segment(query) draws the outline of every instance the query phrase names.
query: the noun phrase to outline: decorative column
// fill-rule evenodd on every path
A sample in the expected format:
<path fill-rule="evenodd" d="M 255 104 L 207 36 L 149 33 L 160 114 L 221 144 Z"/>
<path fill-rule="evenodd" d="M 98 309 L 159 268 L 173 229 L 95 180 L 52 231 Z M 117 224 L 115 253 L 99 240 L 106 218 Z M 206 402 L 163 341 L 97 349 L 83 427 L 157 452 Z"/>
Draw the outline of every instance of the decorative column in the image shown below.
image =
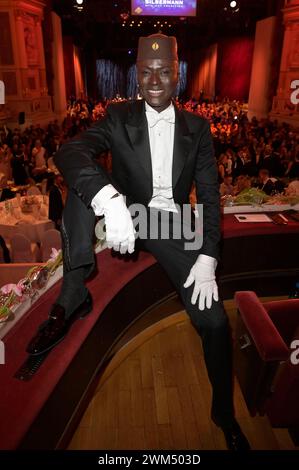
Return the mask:
<path fill-rule="evenodd" d="M 279 82 L 277 92 L 274 98 L 272 108 L 270 115 L 272 119 L 288 122 L 297 126 L 299 123 L 299 91 L 295 92 L 299 87 L 299 0 L 286 0 L 285 8 L 283 10 L 283 14 L 285 31 L 284 38 L 280 69 Z"/>
<path fill-rule="evenodd" d="M 53 42 L 52 47 L 53 51 L 52 55 L 53 59 L 53 92 L 54 110 L 58 117 L 61 117 L 66 114 L 66 109 L 67 105 L 66 100 L 65 77 L 64 69 L 63 46 L 62 36 L 61 21 L 59 16 L 55 13 L 51 12 L 52 25 L 53 33 Z"/>
<path fill-rule="evenodd" d="M 46 0 L 18 0 L 8 1 L 0 0 L 0 79 L 5 83 L 6 97 L 6 103 L 1 109 L 0 120 L 7 121 L 11 126 L 22 125 L 28 126 L 33 123 L 43 124 L 54 118 L 52 110 L 51 98 L 48 94 L 48 89 L 46 81 L 43 38 L 41 26 L 43 19 L 43 12 L 46 4 Z"/>
<path fill-rule="evenodd" d="M 36 19 L 35 26 L 36 32 L 37 44 L 42 44 L 43 46 L 43 38 L 41 22 L 41 18 L 39 17 L 37 18 Z M 39 55 L 39 64 L 41 69 L 45 69 L 45 60 L 44 49 L 43 47 L 39 47 L 38 49 Z"/>
<path fill-rule="evenodd" d="M 25 69 L 27 68 L 27 64 L 26 51 L 24 37 L 24 27 L 22 15 L 22 11 L 20 10 L 15 10 L 15 26 L 16 38 L 18 46 L 17 52 L 18 56 L 18 62 L 21 69 Z"/>
<path fill-rule="evenodd" d="M 85 99 L 86 94 L 84 80 L 82 71 L 81 52 L 79 48 L 75 46 L 73 46 L 73 54 L 74 68 L 75 78 L 76 94 L 76 98 L 79 99 Z"/>
<path fill-rule="evenodd" d="M 251 120 L 254 116 L 258 119 L 267 118 L 272 106 L 272 101 L 275 91 L 272 87 L 273 74 L 275 77 L 275 72 L 273 69 L 274 63 L 276 66 L 276 75 L 279 65 L 279 61 L 274 59 L 277 51 L 277 18 L 273 16 L 257 22 L 256 27 L 253 61 L 250 84 L 249 98 L 248 103 L 248 116 Z"/>

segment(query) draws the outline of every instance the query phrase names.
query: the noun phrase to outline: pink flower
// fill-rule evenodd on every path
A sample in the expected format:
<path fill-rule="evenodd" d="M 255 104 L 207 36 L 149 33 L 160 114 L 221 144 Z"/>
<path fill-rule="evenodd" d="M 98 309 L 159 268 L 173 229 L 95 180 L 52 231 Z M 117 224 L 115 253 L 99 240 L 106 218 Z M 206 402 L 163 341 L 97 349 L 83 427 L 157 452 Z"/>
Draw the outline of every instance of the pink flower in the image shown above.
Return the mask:
<path fill-rule="evenodd" d="M 21 279 L 18 283 L 17 286 L 17 287 L 23 291 L 25 287 L 24 284 L 26 282 L 26 278 Z"/>
<path fill-rule="evenodd" d="M 18 285 L 12 283 L 8 284 L 5 285 L 1 287 L 1 292 L 4 294 L 9 294 L 13 291 L 18 297 L 22 297 L 22 286 L 20 282 L 19 281 Z"/>
<path fill-rule="evenodd" d="M 54 261 L 58 256 L 60 252 L 60 250 L 58 250 L 52 247 L 52 250 L 50 255 L 50 259 Z"/>

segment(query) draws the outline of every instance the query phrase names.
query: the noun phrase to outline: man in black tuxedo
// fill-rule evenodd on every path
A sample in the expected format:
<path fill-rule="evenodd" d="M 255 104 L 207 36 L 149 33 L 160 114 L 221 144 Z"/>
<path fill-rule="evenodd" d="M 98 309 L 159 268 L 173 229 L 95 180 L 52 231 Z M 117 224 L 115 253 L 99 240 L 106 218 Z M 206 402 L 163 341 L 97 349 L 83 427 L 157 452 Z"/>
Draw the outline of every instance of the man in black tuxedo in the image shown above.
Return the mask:
<path fill-rule="evenodd" d="M 4 201 L 8 199 L 11 199 L 15 197 L 15 193 L 14 192 L 9 189 L 11 188 L 6 187 L 7 183 L 7 178 L 4 173 L 0 173 L 0 202 Z"/>
<path fill-rule="evenodd" d="M 48 178 L 47 185 L 47 191 L 49 195 L 49 203 L 48 218 L 54 222 L 56 230 L 60 230 L 61 228 L 62 217 L 64 204 L 60 187 L 60 182 L 62 179 L 61 175 L 52 175 Z"/>
<path fill-rule="evenodd" d="M 68 197 L 63 216 L 62 231 L 64 246 L 64 277 L 62 290 L 50 313 L 48 323 L 41 328 L 28 346 L 27 351 L 32 354 L 39 354 L 52 347 L 65 336 L 74 315 L 85 315 L 91 308 L 91 298 L 83 282 L 94 268 L 94 256 L 92 238 L 96 215 L 105 217 L 107 246 L 123 253 L 134 251 L 135 239 L 134 225 L 123 195 L 132 203 L 141 204 L 158 219 L 157 213 L 168 212 L 174 218 L 178 207 L 188 204 L 191 185 L 195 181 L 198 201 L 203 205 L 204 222 L 203 227 L 203 241 L 200 249 L 186 250 L 185 238 L 155 239 L 148 237 L 142 241 L 145 248 L 153 254 L 167 272 L 181 297 L 193 323 L 202 339 L 207 369 L 213 389 L 212 418 L 224 431 L 228 447 L 235 450 L 248 449 L 249 445 L 234 417 L 232 394 L 231 346 L 229 324 L 219 297 L 215 276 L 215 270 L 219 254 L 220 224 L 219 190 L 209 122 L 185 111 L 180 111 L 171 103 L 178 79 L 177 45 L 175 38 L 157 34 L 139 40 L 137 63 L 138 84 L 144 100 L 115 104 L 108 107 L 106 117 L 62 147 L 55 157 L 55 162 L 69 187 Z M 112 174 L 110 178 L 96 162 L 96 157 L 100 152 L 112 150 Z"/>

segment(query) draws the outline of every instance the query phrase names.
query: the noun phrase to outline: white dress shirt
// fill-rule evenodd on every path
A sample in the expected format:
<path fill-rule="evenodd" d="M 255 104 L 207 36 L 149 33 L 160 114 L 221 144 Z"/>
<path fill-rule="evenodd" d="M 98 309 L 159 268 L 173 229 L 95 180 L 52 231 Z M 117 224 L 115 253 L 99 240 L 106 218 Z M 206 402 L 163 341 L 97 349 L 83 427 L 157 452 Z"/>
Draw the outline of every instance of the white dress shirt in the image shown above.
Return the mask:
<path fill-rule="evenodd" d="M 149 207 L 172 212 L 177 212 L 173 198 L 172 177 L 173 154 L 175 123 L 175 111 L 172 103 L 163 111 L 159 113 L 145 102 L 145 108 L 148 127 L 152 165 L 153 187 L 153 191 L 152 198 L 148 205 Z M 96 194 L 92 200 L 91 205 L 96 215 L 103 215 L 103 208 L 107 200 L 111 198 L 117 191 L 109 184 L 104 187 Z"/>
<path fill-rule="evenodd" d="M 159 113 L 145 102 L 145 107 L 148 124 L 148 128 L 150 144 L 152 166 L 153 184 L 153 194 L 148 206 L 158 209 L 173 212 L 177 212 L 173 198 L 172 177 L 173 154 L 175 123 L 175 112 L 172 102 L 169 107 L 163 111 Z"/>

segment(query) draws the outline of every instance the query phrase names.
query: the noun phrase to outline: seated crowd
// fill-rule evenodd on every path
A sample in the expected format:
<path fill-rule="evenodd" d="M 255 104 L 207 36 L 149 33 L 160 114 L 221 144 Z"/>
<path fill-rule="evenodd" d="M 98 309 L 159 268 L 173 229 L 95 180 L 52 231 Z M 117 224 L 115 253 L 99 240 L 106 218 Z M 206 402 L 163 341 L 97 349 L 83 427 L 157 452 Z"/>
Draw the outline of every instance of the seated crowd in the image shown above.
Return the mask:
<path fill-rule="evenodd" d="M 246 108 L 242 103 L 226 99 L 214 102 L 193 99 L 183 102 L 176 100 L 177 106 L 210 120 L 217 162 L 221 196 L 237 195 L 245 189 L 256 186 L 268 195 L 280 193 L 299 196 L 299 133 L 288 124 L 267 120 L 248 119 Z M 60 125 L 56 119 L 43 128 L 38 124 L 29 126 L 23 130 L 19 128 L 9 129 L 6 125 L 0 126 L 0 201 L 14 197 L 16 193 L 11 191 L 7 182 L 12 181 L 14 186 L 24 186 L 27 192 L 29 185 L 34 186 L 47 181 L 47 192 L 50 196 L 49 209 L 49 218 L 55 222 L 56 229 L 60 228 L 62 210 L 66 195 L 66 189 L 53 161 L 55 153 L 65 141 L 87 128 L 95 121 L 103 117 L 107 106 L 112 100 L 97 102 L 90 100 L 76 100 L 72 97 L 68 102 L 66 119 Z M 109 152 L 99 156 L 99 160 L 109 172 L 111 168 L 111 157 Z M 112 101 L 121 101 L 120 97 Z"/>

